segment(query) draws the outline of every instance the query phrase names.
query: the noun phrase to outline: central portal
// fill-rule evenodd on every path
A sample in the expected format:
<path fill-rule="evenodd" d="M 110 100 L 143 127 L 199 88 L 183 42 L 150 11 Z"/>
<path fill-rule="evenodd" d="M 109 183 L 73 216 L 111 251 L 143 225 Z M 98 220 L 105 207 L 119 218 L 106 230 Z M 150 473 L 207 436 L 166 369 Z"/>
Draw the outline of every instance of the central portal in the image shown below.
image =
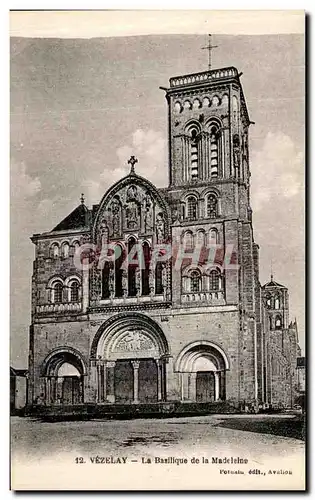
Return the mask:
<path fill-rule="evenodd" d="M 158 401 L 158 372 L 157 361 L 154 359 L 148 359 L 144 360 L 117 360 L 115 364 L 114 375 L 114 394 L 116 403 L 131 403 L 135 402 L 144 403 L 152 403 Z M 137 391 L 135 385 L 137 385 Z"/>
<path fill-rule="evenodd" d="M 97 386 L 96 400 L 100 403 L 132 404 L 148 404 L 166 400 L 166 365 L 169 355 L 168 346 L 162 328 L 150 318 L 140 313 L 135 313 L 112 318 L 102 327 L 99 337 L 95 339 L 95 359 L 94 363 Z"/>

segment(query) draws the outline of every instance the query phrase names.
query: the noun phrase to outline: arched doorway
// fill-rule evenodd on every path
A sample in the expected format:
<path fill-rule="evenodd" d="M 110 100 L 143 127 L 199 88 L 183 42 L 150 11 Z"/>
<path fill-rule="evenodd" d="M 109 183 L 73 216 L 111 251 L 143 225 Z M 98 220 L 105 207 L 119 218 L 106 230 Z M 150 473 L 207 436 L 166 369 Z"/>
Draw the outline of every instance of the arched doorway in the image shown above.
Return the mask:
<path fill-rule="evenodd" d="M 80 355 L 77 351 L 64 349 L 60 348 L 50 353 L 45 360 L 43 366 L 43 375 L 45 379 L 45 392 L 44 396 L 46 405 L 73 405 L 83 403 L 84 399 L 84 385 L 85 365 Z"/>
<path fill-rule="evenodd" d="M 91 357 L 95 359 L 97 386 L 97 401 L 111 403 L 152 403 L 166 400 L 166 373 L 165 364 L 168 358 L 168 345 L 161 327 L 150 318 L 141 313 L 121 315 L 112 318 L 103 325 L 93 341 Z"/>
<path fill-rule="evenodd" d="M 225 400 L 226 392 L 225 374 L 227 369 L 229 369 L 229 363 L 227 357 L 222 348 L 211 342 L 207 341 L 201 341 L 192 343 L 184 348 L 179 355 L 175 365 L 175 370 L 180 373 L 181 393 L 181 397 L 182 401 L 211 402 L 221 400 Z"/>
<path fill-rule="evenodd" d="M 215 401 L 219 396 L 218 392 L 218 388 L 216 387 L 217 375 L 217 368 L 211 360 L 205 356 L 200 356 L 195 363 L 194 369 L 196 374 L 196 402 L 204 402 Z"/>
<path fill-rule="evenodd" d="M 81 402 L 81 377 L 80 373 L 77 368 L 72 365 L 68 363 L 64 363 L 58 370 L 57 379 L 57 394 L 56 392 L 57 403 L 66 404 L 77 404 Z"/>

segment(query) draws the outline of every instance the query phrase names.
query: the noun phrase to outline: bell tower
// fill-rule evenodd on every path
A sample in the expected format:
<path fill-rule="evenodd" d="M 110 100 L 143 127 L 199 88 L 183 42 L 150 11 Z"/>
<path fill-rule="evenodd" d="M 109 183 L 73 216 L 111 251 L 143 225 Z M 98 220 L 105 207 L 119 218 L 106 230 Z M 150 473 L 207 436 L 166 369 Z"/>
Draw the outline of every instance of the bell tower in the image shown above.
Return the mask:
<path fill-rule="evenodd" d="M 248 157 L 248 129 L 250 122 L 240 80 L 240 75 L 235 67 L 213 70 L 201 73 L 178 77 L 170 78 L 170 87 L 167 91 L 167 97 L 169 108 L 170 177 L 170 186 L 180 186 L 190 183 L 198 184 L 206 182 L 216 183 L 221 180 L 234 179 L 247 182 L 249 178 Z"/>
<path fill-rule="evenodd" d="M 186 75 L 171 78 L 169 88 L 165 89 L 168 106 L 169 132 L 169 189 L 179 189 L 212 187 L 220 190 L 222 199 L 230 200 L 228 206 L 222 200 L 222 215 L 237 217 L 247 220 L 251 219 L 249 184 L 250 179 L 249 162 L 248 132 L 250 120 L 240 79 L 241 75 L 235 67 L 227 67 Z"/>
<path fill-rule="evenodd" d="M 269 327 L 271 331 L 276 330 L 280 330 L 287 329 L 289 325 L 289 304 L 288 289 L 284 286 L 274 281 L 273 275 L 271 275 L 271 280 L 262 287 L 263 292 L 263 296 L 268 313 L 269 321 Z"/>

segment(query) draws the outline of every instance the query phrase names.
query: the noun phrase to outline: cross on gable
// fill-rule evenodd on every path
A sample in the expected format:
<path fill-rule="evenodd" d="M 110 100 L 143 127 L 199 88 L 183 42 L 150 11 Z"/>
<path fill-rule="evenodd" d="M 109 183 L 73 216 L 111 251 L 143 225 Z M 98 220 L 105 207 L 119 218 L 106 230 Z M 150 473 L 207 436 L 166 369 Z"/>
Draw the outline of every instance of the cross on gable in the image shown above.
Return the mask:
<path fill-rule="evenodd" d="M 131 174 L 135 173 L 135 168 L 134 166 L 138 161 L 139 160 L 132 155 L 128 161 L 128 164 L 132 165 L 131 166 L 130 172 Z"/>

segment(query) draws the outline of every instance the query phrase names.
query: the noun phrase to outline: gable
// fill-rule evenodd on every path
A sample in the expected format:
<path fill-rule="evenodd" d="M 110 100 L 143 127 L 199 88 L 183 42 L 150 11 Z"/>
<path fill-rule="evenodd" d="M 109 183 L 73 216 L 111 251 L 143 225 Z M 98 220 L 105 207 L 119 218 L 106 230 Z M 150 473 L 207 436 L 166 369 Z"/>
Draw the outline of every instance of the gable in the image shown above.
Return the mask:
<path fill-rule="evenodd" d="M 160 231 L 163 242 L 168 235 L 169 229 L 169 223 L 168 208 L 164 200 L 154 186 L 147 180 L 135 174 L 127 176 L 113 186 L 104 196 L 98 208 L 94 223 L 93 231 L 94 241 L 98 241 L 105 233 L 106 238 L 110 240 L 121 239 L 127 234 L 134 233 L 144 236 L 152 236 Z"/>

